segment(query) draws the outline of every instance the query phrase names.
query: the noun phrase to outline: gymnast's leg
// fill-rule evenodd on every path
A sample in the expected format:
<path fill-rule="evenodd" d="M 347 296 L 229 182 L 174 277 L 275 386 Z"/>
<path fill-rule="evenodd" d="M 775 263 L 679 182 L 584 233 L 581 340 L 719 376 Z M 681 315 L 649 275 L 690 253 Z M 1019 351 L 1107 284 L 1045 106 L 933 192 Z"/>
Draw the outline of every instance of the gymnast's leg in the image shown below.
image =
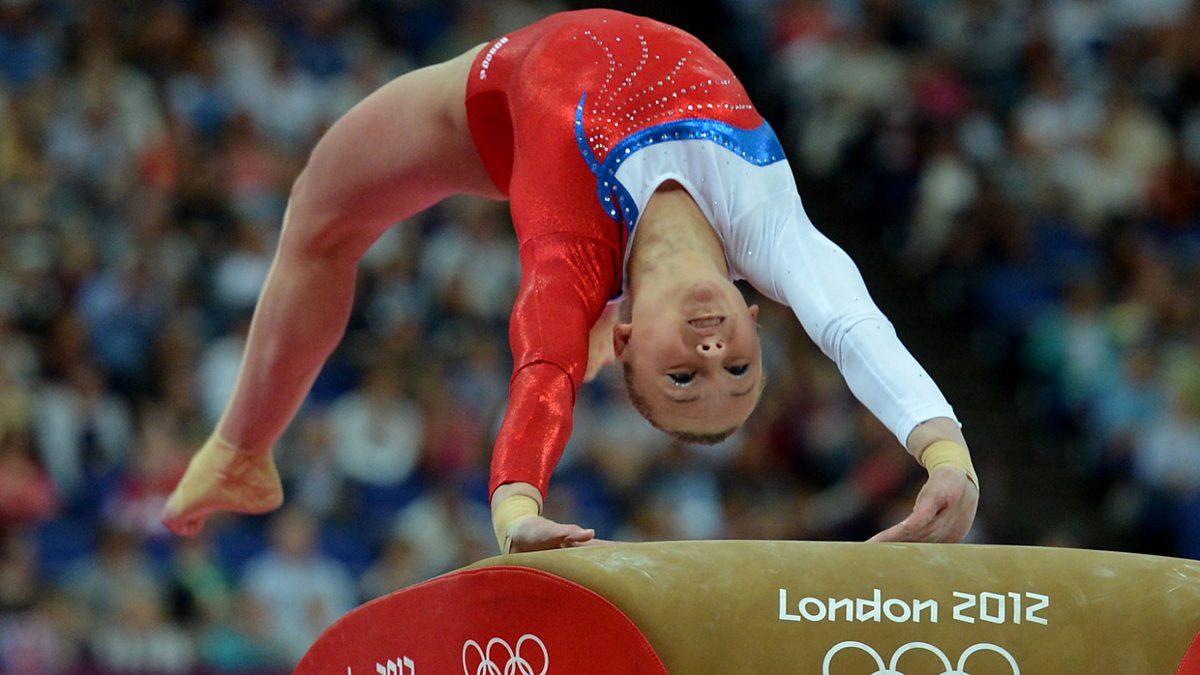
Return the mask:
<path fill-rule="evenodd" d="M 474 148 L 467 124 L 464 100 L 468 76 L 477 48 L 458 58 L 404 75 L 374 92 L 336 122 L 318 143 L 292 189 L 279 244 L 268 278 L 258 301 L 235 391 L 210 439 L 198 451 L 164 509 L 163 522 L 176 534 L 195 535 L 213 510 L 260 514 L 277 508 L 282 503 L 282 491 L 271 448 L 296 413 L 326 359 L 342 337 L 351 311 L 358 260 L 385 229 L 455 193 L 500 198 Z"/>

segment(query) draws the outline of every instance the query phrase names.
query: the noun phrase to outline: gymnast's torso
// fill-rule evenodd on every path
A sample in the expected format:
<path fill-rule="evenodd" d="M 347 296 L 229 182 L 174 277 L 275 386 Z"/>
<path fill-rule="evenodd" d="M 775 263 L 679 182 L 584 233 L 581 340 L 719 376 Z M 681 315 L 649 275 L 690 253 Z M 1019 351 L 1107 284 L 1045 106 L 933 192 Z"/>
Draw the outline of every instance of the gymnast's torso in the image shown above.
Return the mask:
<path fill-rule="evenodd" d="M 762 235 L 760 208 L 797 192 L 777 137 L 752 105 L 743 87 L 726 64 L 695 37 L 671 25 L 606 9 L 560 13 L 487 44 L 478 54 L 468 82 L 467 109 L 476 145 L 494 183 L 510 197 L 515 227 L 521 241 L 549 233 L 570 233 L 609 241 L 623 262 L 640 214 L 656 189 L 668 181 L 678 182 L 693 197 L 723 243 L 733 277 L 753 276 L 755 235 Z M 609 282 L 619 290 L 624 276 L 619 266 Z M 545 209 L 565 212 L 552 217 Z"/>
<path fill-rule="evenodd" d="M 587 335 L 607 303 L 623 293 L 626 257 L 641 213 L 658 186 L 674 180 L 691 194 L 723 242 L 732 277 L 768 279 L 770 272 L 752 273 L 757 233 L 763 233 L 761 208 L 783 193 L 796 194 L 780 145 L 727 65 L 696 38 L 667 24 L 610 10 L 587 10 L 556 14 L 483 46 L 468 76 L 466 99 L 468 122 L 478 153 L 497 188 L 509 198 L 522 264 L 522 283 L 509 324 L 514 364 L 509 407 L 493 456 L 492 489 L 508 481 L 531 482 L 544 490 L 569 435 L 573 403 L 587 366 Z"/>
<path fill-rule="evenodd" d="M 607 10 L 587 10 L 557 14 L 482 46 L 467 78 L 466 113 L 476 149 L 496 187 L 507 195 L 520 248 L 522 283 L 509 324 L 514 364 L 509 406 L 493 457 L 491 489 L 510 481 L 530 482 L 544 491 L 569 436 L 574 399 L 587 366 L 589 331 L 609 301 L 623 293 L 627 257 L 640 216 L 656 189 L 671 180 L 687 190 L 721 240 L 731 278 L 748 280 L 763 295 L 791 307 L 808 334 L 838 366 L 853 392 L 903 443 L 916 424 L 937 417 L 953 417 L 953 411 L 930 378 L 905 349 L 862 285 L 861 275 L 843 251 L 818 232 L 805 213 L 781 145 L 727 65 L 691 34 L 653 20 Z"/>

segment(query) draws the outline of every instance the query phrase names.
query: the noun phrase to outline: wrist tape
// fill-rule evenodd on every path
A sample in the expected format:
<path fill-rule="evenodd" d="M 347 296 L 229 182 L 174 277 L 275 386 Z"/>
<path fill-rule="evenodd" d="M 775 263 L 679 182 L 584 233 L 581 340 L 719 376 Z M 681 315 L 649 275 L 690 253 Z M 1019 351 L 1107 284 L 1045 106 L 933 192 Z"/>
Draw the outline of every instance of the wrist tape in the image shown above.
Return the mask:
<path fill-rule="evenodd" d="M 967 448 L 956 442 L 945 440 L 940 440 L 929 445 L 922 455 L 921 462 L 930 474 L 936 469 L 948 466 L 962 469 L 966 474 L 969 480 L 977 487 L 979 486 L 977 475 L 972 464 L 971 458 Z"/>
<path fill-rule="evenodd" d="M 505 498 L 493 508 L 492 517 L 494 531 L 502 554 L 508 554 L 511 543 L 512 532 L 516 525 L 525 520 L 539 515 L 539 506 L 536 500 L 526 495 L 514 494 Z"/>

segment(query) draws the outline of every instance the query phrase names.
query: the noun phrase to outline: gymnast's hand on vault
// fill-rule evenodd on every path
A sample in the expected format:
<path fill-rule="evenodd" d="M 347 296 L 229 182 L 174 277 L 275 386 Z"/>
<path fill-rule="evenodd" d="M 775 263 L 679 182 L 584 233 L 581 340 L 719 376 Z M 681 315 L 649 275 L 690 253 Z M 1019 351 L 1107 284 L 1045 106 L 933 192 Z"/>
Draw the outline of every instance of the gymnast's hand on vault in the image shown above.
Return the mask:
<path fill-rule="evenodd" d="M 869 541 L 880 542 L 958 542 L 968 533 L 974 520 L 979 497 L 979 489 L 968 478 L 964 470 L 954 467 L 943 467 L 933 471 L 918 496 L 912 513 L 901 522 L 873 536 Z"/>
<path fill-rule="evenodd" d="M 595 538 L 595 529 L 586 529 L 574 524 L 561 524 L 541 516 L 534 516 L 521 521 L 513 528 L 509 552 L 516 553 L 605 543 Z"/>

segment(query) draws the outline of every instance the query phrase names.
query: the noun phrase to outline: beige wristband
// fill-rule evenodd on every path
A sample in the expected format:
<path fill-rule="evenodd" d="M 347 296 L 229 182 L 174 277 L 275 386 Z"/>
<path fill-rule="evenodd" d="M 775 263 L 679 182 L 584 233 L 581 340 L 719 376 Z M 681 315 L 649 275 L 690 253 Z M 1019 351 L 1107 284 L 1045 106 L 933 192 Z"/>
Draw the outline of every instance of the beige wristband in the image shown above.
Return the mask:
<path fill-rule="evenodd" d="M 512 532 L 516 525 L 525 520 L 539 515 L 539 506 L 536 500 L 529 496 L 521 494 L 512 494 L 505 498 L 493 508 L 492 516 L 494 531 L 502 554 L 508 554 L 511 543 Z"/>
<path fill-rule="evenodd" d="M 936 469 L 948 466 L 963 469 L 969 479 L 977 488 L 979 485 L 977 475 L 973 467 L 970 455 L 966 447 L 953 441 L 945 440 L 939 440 L 929 445 L 922 454 L 921 462 L 930 474 Z"/>

